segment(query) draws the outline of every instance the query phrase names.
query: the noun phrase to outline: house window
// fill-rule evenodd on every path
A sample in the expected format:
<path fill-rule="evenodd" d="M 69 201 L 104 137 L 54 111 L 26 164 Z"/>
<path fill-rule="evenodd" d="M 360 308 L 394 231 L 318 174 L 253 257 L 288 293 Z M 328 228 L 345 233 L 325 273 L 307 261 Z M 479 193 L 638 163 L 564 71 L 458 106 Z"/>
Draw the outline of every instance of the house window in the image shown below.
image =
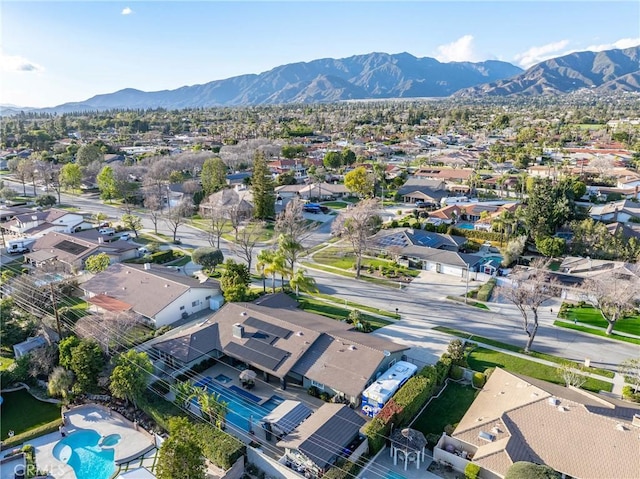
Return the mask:
<path fill-rule="evenodd" d="M 208 300 L 213 296 L 209 295 L 205 297 L 205 300 Z"/>
<path fill-rule="evenodd" d="M 192 302 L 192 307 L 195 307 L 199 305 L 200 304 L 200 300 L 197 300 Z"/>
<path fill-rule="evenodd" d="M 185 306 L 181 306 L 180 309 L 181 311 L 185 309 Z"/>
<path fill-rule="evenodd" d="M 397 359 L 395 358 L 389 363 L 389 367 L 391 367 L 396 363 Z"/>
<path fill-rule="evenodd" d="M 319 389 L 320 390 L 324 390 L 325 387 L 324 384 L 316 382 L 317 381 L 311 380 L 311 385 Z"/>

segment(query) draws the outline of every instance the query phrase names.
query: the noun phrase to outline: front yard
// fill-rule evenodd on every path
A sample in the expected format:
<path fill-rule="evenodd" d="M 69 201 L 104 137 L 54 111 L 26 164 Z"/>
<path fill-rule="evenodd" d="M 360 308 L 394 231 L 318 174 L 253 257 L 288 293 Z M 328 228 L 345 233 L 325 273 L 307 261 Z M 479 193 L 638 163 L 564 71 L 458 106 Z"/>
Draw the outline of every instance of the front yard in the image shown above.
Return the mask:
<path fill-rule="evenodd" d="M 593 326 L 601 328 L 606 328 L 608 324 L 601 314 L 599 310 L 589 305 L 585 305 L 581 307 L 578 305 L 571 305 L 563 303 L 559 316 L 565 319 L 587 326 Z M 617 321 L 614 327 L 614 331 L 640 336 L 640 315 L 634 315 Z"/>

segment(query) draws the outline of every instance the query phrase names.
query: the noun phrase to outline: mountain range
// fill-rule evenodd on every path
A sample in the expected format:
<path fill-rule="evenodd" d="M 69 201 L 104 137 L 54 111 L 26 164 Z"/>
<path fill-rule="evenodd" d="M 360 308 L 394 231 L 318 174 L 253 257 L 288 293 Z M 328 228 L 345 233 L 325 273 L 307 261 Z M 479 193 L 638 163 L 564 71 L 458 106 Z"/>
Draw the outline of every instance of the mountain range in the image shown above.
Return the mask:
<path fill-rule="evenodd" d="M 171 90 L 148 92 L 129 88 L 112 93 L 97 95 L 82 102 L 66 103 L 55 107 L 38 109 L 2 106 L 2 115 L 11 114 L 20 111 L 54 112 L 61 113 L 92 110 L 165 108 L 170 109 L 290 103 L 334 102 L 343 100 L 432 97 L 468 97 L 560 94 L 586 88 L 608 91 L 640 91 L 639 46 L 622 50 L 613 50 L 598 52 L 577 52 L 542 62 L 524 71 L 518 67 L 506 62 L 492 60 L 481 62 L 455 62 L 443 63 L 430 57 L 419 58 L 407 53 L 392 54 L 373 53 L 340 59 L 329 58 L 283 65 L 259 74 L 249 74 Z"/>

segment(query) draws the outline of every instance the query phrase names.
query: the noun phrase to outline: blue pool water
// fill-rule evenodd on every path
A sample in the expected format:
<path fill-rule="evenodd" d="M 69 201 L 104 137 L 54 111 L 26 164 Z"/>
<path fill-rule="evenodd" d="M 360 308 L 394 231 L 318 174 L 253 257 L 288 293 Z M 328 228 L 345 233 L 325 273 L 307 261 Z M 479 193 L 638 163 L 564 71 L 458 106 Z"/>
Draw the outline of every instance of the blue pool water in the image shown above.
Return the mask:
<path fill-rule="evenodd" d="M 225 384 L 232 381 L 232 379 L 223 374 L 219 374 L 214 378 L 218 381 L 224 384 Z"/>
<path fill-rule="evenodd" d="M 215 383 L 211 377 L 207 377 L 193 384 L 197 387 L 205 387 L 209 392 L 213 392 L 220 395 L 221 399 L 228 403 L 228 412 L 226 417 L 226 421 L 235 427 L 245 431 L 249 431 L 249 420 L 252 416 L 252 427 L 255 429 L 259 420 L 273 410 L 278 405 L 274 403 L 268 404 L 271 399 L 262 406 L 253 401 L 246 398 L 227 388 Z M 193 402 L 197 405 L 197 399 Z"/>
<path fill-rule="evenodd" d="M 283 402 L 285 400 L 277 396 L 272 396 L 271 398 L 264 402 L 262 406 L 272 410 Z"/>
<path fill-rule="evenodd" d="M 263 400 L 259 397 L 254 395 L 249 392 L 242 389 L 235 385 L 233 385 L 228 388 L 233 391 L 239 395 L 244 397 L 256 403 L 258 403 Z"/>
<path fill-rule="evenodd" d="M 387 472 L 387 473 L 384 477 L 384 479 L 406 479 L 405 477 L 391 470 Z"/>
<path fill-rule="evenodd" d="M 73 468 L 77 479 L 109 479 L 115 470 L 114 453 L 113 448 L 103 448 L 98 445 L 101 439 L 101 435 L 94 430 L 89 429 L 74 432 L 58 442 L 53 449 L 53 454 L 56 459 L 67 464 Z M 114 445 L 119 441 L 120 437 L 117 435 L 107 436 Z M 118 436 L 117 441 L 115 436 Z"/>
<path fill-rule="evenodd" d="M 467 223 L 459 223 L 455 225 L 456 228 L 468 230 L 473 230 L 474 228 L 473 224 Z"/>

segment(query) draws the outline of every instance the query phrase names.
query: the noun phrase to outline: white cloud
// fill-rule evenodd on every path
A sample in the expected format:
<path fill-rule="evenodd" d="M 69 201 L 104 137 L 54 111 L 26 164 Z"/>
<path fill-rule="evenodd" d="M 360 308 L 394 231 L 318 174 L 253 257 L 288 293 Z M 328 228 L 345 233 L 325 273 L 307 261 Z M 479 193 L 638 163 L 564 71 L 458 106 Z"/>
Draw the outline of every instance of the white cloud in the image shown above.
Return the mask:
<path fill-rule="evenodd" d="M 590 51 L 601 51 L 615 49 L 624 49 L 640 45 L 640 36 L 635 38 L 626 38 L 620 39 L 612 43 L 606 44 L 592 45 L 585 48 L 585 50 Z"/>
<path fill-rule="evenodd" d="M 16 55 L 7 55 L 0 51 L 0 70 L 7 72 L 40 72 L 44 70 L 43 67 L 23 57 Z"/>
<path fill-rule="evenodd" d="M 463 61 L 480 61 L 482 59 L 476 50 L 474 44 L 474 37 L 471 35 L 464 35 L 453 42 L 441 45 L 437 47 L 438 53 L 436 57 L 440 62 Z"/>
<path fill-rule="evenodd" d="M 133 13 L 134 13 L 132 9 L 130 7 L 126 7 L 122 10 L 121 14 L 124 15 L 129 15 Z"/>
<path fill-rule="evenodd" d="M 531 47 L 527 51 L 518 54 L 514 56 L 515 61 L 525 68 L 527 68 L 535 64 L 560 55 L 559 52 L 565 49 L 569 43 L 567 39 L 550 43 L 540 46 Z"/>

